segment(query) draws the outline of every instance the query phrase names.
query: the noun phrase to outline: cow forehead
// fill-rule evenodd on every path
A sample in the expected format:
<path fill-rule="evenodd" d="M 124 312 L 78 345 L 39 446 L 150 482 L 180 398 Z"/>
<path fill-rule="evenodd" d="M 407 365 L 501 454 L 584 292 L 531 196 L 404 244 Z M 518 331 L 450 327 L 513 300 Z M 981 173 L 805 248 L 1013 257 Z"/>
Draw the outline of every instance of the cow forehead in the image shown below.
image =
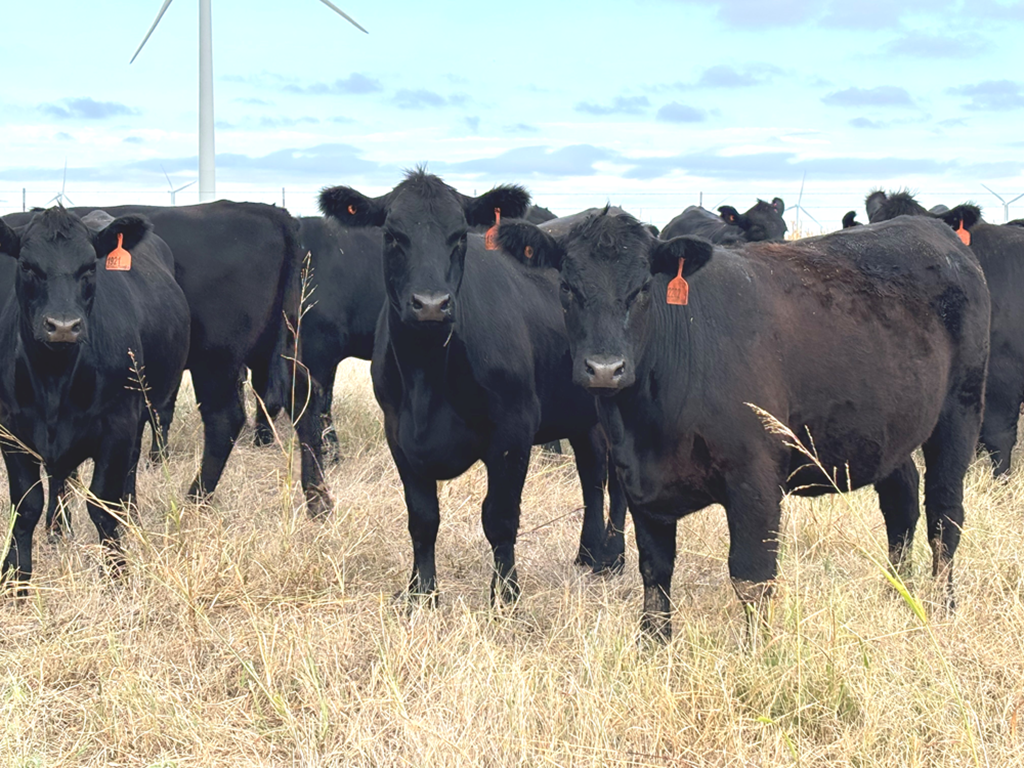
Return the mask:
<path fill-rule="evenodd" d="M 395 189 L 388 206 L 387 223 L 393 226 L 406 226 L 419 222 L 432 222 L 444 229 L 465 226 L 465 214 L 462 202 L 455 191 L 443 183 L 429 184 L 408 184 L 404 183 Z"/>
<path fill-rule="evenodd" d="M 65 226 L 49 226 L 47 222 L 34 222 L 28 226 L 23 234 L 20 258 L 41 264 L 75 262 L 96 258 L 89 232 L 79 219 Z"/>

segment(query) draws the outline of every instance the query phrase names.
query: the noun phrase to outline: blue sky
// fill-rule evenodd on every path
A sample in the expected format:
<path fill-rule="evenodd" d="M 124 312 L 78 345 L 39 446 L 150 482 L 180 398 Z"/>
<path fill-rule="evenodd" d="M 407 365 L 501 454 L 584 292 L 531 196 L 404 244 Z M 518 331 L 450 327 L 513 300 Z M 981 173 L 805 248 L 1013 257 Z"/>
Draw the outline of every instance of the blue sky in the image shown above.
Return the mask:
<path fill-rule="evenodd" d="M 910 186 L 926 205 L 972 199 L 984 205 L 991 220 L 1002 221 L 1002 207 L 980 184 L 1011 197 L 1024 191 L 1024 78 L 1013 54 L 1024 31 L 1024 2 L 919 0 L 846 2 L 839 0 L 632 0 L 559 3 L 524 0 L 515 4 L 335 0 L 371 32 L 364 36 L 316 0 L 212 0 L 219 196 L 279 202 L 281 186 L 294 213 L 312 213 L 320 186 L 346 183 L 375 194 L 393 187 L 404 169 L 421 162 L 466 193 L 504 182 L 523 183 L 540 203 L 562 214 L 611 201 L 661 225 L 703 194 L 704 205 L 746 208 L 757 198 L 783 197 L 792 210 L 805 173 L 804 207 L 828 230 L 873 187 Z M 55 0 L 47 4 L 5 2 L 0 59 L 5 73 L 0 109 L 0 211 L 20 209 L 22 187 L 30 204 L 43 204 L 59 190 L 66 157 L 68 196 L 76 203 L 169 202 L 163 167 L 177 187 L 196 178 L 197 1 L 175 0 L 135 64 L 127 64 L 160 7 L 159 0 L 87 3 Z M 196 200 L 194 186 L 178 195 L 179 204 Z M 1024 199 L 1010 213 L 1024 216 Z"/>

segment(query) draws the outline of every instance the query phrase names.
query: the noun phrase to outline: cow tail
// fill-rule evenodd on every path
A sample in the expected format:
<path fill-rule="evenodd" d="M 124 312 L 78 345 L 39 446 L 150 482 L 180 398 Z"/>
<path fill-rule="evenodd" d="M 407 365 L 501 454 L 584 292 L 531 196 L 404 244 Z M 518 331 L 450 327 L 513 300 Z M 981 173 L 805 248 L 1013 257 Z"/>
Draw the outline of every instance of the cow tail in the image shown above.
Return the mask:
<path fill-rule="evenodd" d="M 285 256 L 280 275 L 279 305 L 274 309 L 279 327 L 271 356 L 267 390 L 265 398 L 268 412 L 275 413 L 288 404 L 292 383 L 292 367 L 290 363 L 297 349 L 292 330 L 299 328 L 298 324 L 302 290 L 301 279 L 303 256 L 299 239 L 299 222 L 284 211 L 286 219 L 282 219 L 281 224 Z"/>

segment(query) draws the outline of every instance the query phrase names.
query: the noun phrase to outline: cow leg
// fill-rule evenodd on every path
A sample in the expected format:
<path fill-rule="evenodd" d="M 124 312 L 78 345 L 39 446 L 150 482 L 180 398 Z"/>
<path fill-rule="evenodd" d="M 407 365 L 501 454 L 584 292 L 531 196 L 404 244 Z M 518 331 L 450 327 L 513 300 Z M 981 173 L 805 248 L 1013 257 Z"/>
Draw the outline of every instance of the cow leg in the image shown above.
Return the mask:
<path fill-rule="evenodd" d="M 1022 401 L 1021 381 L 1010 382 L 1000 381 L 993 370 L 986 388 L 986 400 L 980 436 L 980 443 L 989 453 L 992 461 L 995 476 L 1002 476 L 1010 470 L 1012 451 L 1017 439 L 1017 429 Z"/>
<path fill-rule="evenodd" d="M 309 371 L 314 380 L 320 383 L 322 387 L 321 406 L 321 430 L 323 438 L 323 453 L 326 461 L 333 464 L 340 461 L 341 455 L 339 440 L 332 420 L 333 393 L 338 362 L 320 367 L 310 364 Z"/>
<path fill-rule="evenodd" d="M 296 364 L 290 384 L 294 383 L 292 395 L 288 402 L 294 427 L 299 440 L 301 452 L 301 481 L 306 501 L 308 515 L 312 518 L 320 518 L 329 514 L 333 506 L 325 481 L 322 453 L 321 414 L 322 390 L 318 383 L 310 377 L 306 369 Z"/>
<path fill-rule="evenodd" d="M 268 410 L 262 402 L 265 398 L 268 389 L 269 371 L 264 365 L 256 365 L 251 368 L 251 381 L 253 390 L 259 399 L 256 404 L 254 418 L 254 445 L 259 446 L 268 446 L 274 443 L 275 434 L 271 422 L 281 412 L 276 407 Z"/>
<path fill-rule="evenodd" d="M 66 476 L 49 475 L 45 527 L 50 543 L 55 543 L 61 540 L 71 538 L 73 534 L 69 508 L 67 502 Z"/>
<path fill-rule="evenodd" d="M 915 529 L 920 513 L 919 486 L 919 474 L 912 458 L 909 458 L 887 477 L 875 484 L 875 489 L 878 494 L 880 507 L 885 521 L 888 540 L 888 554 L 890 563 L 897 574 L 904 580 L 910 578 L 913 540 Z"/>
<path fill-rule="evenodd" d="M 781 516 L 781 482 L 777 481 L 773 471 L 756 472 L 756 462 L 745 468 L 747 475 L 727 479 L 727 497 L 726 512 L 730 535 L 729 570 L 734 589 L 745 609 L 749 638 L 753 642 L 757 636 L 757 626 L 768 628 L 768 610 L 773 590 L 772 584 L 777 574 L 778 540 Z"/>
<path fill-rule="evenodd" d="M 640 631 L 666 643 L 672 637 L 670 595 L 676 548 L 676 520 L 634 513 L 634 525 L 640 570 L 644 586 L 644 602 Z"/>
<path fill-rule="evenodd" d="M 606 533 L 606 537 L 602 547 L 602 559 L 599 570 L 603 572 L 622 573 L 625 563 L 625 554 L 624 531 L 627 502 L 625 491 L 619 479 L 616 469 L 609 456 L 608 470 L 609 518 Z"/>
<path fill-rule="evenodd" d="M 168 443 L 169 433 L 174 414 L 181 381 L 180 375 L 173 392 L 163 404 L 155 408 L 156 421 L 152 422 L 151 418 L 152 440 L 149 455 L 150 461 L 155 464 L 165 461 L 168 457 Z"/>
<path fill-rule="evenodd" d="M 515 562 L 515 547 L 519 524 L 521 497 L 529 462 L 530 445 L 527 440 L 524 445 L 503 450 L 498 449 L 493 445 L 484 461 L 487 469 L 488 489 L 482 508 L 483 529 L 492 549 L 494 564 L 490 593 L 491 604 L 496 607 L 501 603 L 513 603 L 519 599 L 520 590 Z"/>
<path fill-rule="evenodd" d="M 963 480 L 973 456 L 978 432 L 978 414 L 951 398 L 947 402 L 947 407 L 936 428 L 923 447 L 926 466 L 925 479 L 925 506 L 929 541 L 933 554 L 933 576 L 943 579 L 947 607 L 952 610 L 955 606 L 952 572 L 953 559 L 958 546 L 964 521 L 963 498 Z"/>
<path fill-rule="evenodd" d="M 430 606 L 436 606 L 437 598 L 435 546 L 440 519 L 436 480 L 418 475 L 409 466 L 400 450 L 392 444 L 392 452 L 403 486 L 408 515 L 408 528 L 412 542 L 414 561 L 408 587 L 410 598 L 416 600 L 426 598 Z"/>
<path fill-rule="evenodd" d="M 245 421 L 243 403 L 238 385 L 238 371 L 229 371 L 222 369 L 202 369 L 198 366 L 192 369 L 194 386 L 204 426 L 204 449 L 200 470 L 187 495 L 194 500 L 201 501 L 214 492 L 237 437 Z"/>
<path fill-rule="evenodd" d="M 3 457 L 7 469 L 11 504 L 14 516 L 11 541 L 0 571 L 0 583 L 11 581 L 19 583 L 16 594 L 20 597 L 27 596 L 27 584 L 32 574 L 32 544 L 33 532 L 43 512 L 43 490 L 40 476 L 41 464 L 35 459 L 22 451 L 4 450 Z"/>
<path fill-rule="evenodd" d="M 97 531 L 100 543 L 104 549 L 104 564 L 113 578 L 119 578 L 124 572 L 125 562 L 120 536 L 119 521 L 111 511 L 117 508 L 123 510 L 133 461 L 137 462 L 139 452 L 132 442 L 120 440 L 103 446 L 100 455 L 96 458 L 87 506 L 88 513 Z"/>
<path fill-rule="evenodd" d="M 604 482 L 607 475 L 608 461 L 606 444 L 600 427 L 595 425 L 585 437 L 573 437 L 569 439 L 574 451 L 576 465 L 582 489 L 584 504 L 584 517 L 578 552 L 574 564 L 592 567 L 596 572 L 601 570 L 603 540 L 605 536 L 604 507 Z"/>

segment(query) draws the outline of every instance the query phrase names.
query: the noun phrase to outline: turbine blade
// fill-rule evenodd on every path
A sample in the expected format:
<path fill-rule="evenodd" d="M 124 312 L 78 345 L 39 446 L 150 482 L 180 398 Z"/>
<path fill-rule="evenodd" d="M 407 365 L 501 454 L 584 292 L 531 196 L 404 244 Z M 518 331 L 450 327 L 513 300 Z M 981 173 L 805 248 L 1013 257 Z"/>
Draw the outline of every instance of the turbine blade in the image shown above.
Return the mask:
<path fill-rule="evenodd" d="M 66 185 L 67 158 L 66 157 L 64 165 L 62 183 L 62 187 L 60 197 L 63 197 Z"/>
<path fill-rule="evenodd" d="M 797 203 L 797 208 L 799 208 L 802 201 L 802 196 L 804 189 L 806 178 L 806 171 L 805 171 L 802 178 L 800 190 Z"/>
<path fill-rule="evenodd" d="M 1011 200 L 1007 204 L 1007 205 L 1011 204 L 1024 197 L 1024 193 L 1021 194 Z"/>
<path fill-rule="evenodd" d="M 801 205 L 800 211 L 809 218 L 817 225 L 821 227 L 820 223 L 804 208 Z"/>
<path fill-rule="evenodd" d="M 175 193 L 181 191 L 189 186 L 196 183 L 195 179 L 182 186 L 172 191 Z"/>
<path fill-rule="evenodd" d="M 1001 196 L 983 183 L 981 185 L 992 194 L 997 197 L 1000 201 L 1006 204 L 1004 199 Z"/>
<path fill-rule="evenodd" d="M 157 15 L 155 20 L 149 29 L 132 58 L 129 64 L 133 63 L 152 34 L 166 11 L 172 0 L 165 0 Z"/>
<path fill-rule="evenodd" d="M 161 169 L 164 174 L 170 188 L 173 190 L 173 185 L 165 169 L 161 163 Z"/>
<path fill-rule="evenodd" d="M 321 2 L 344 18 L 357 28 L 367 34 L 369 32 L 359 24 L 350 16 L 344 12 L 329 0 L 319 0 Z M 168 0 L 169 4 L 170 0 Z"/>

